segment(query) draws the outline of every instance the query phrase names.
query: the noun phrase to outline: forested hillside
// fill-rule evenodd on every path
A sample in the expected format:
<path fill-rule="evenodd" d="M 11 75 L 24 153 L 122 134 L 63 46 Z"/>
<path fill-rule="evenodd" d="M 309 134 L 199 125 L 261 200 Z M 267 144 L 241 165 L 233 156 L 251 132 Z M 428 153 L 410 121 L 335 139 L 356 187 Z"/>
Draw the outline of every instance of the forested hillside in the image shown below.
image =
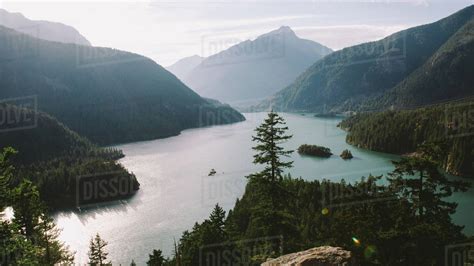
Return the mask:
<path fill-rule="evenodd" d="M 272 98 L 259 105 L 258 109 L 271 107 L 277 110 L 294 111 L 300 110 L 322 112 L 354 110 L 362 109 L 361 103 L 365 103 L 364 109 L 387 107 L 379 105 L 379 99 L 368 104 L 367 101 L 380 96 L 398 85 L 395 90 L 395 95 L 389 94 L 384 99 L 386 104 L 392 104 L 405 105 L 423 103 L 430 103 L 437 100 L 444 100 L 464 96 L 472 91 L 467 91 L 467 85 L 473 78 L 468 74 L 472 68 L 472 21 L 474 17 L 474 6 L 470 6 L 448 17 L 434 23 L 416 27 L 396 33 L 381 40 L 350 47 L 337 51 L 317 62 L 295 80 L 295 82 L 278 93 Z M 434 94 L 430 89 L 433 84 L 436 88 Z M 416 102 L 410 100 L 410 96 L 416 96 Z"/>
<path fill-rule="evenodd" d="M 245 120 L 242 115 L 228 106 L 222 105 L 217 106 L 205 100 L 182 83 L 173 75 L 150 59 L 139 55 L 107 48 L 100 48 L 57 43 L 37 39 L 0 26 L 0 61 L 0 98 L 19 97 L 34 95 L 38 98 L 38 109 L 53 116 L 70 128 L 95 143 L 106 144 L 143 140 L 176 135 L 183 129 L 214 124 L 224 124 Z"/>
<path fill-rule="evenodd" d="M 432 103 L 474 95 L 474 31 L 474 20 L 472 20 L 465 25 L 452 37 L 421 67 L 415 71 L 399 84 L 381 97 L 378 97 L 371 101 L 367 107 L 373 106 L 379 109 L 389 106 L 394 106 L 399 108 L 421 106 Z"/>
<path fill-rule="evenodd" d="M 356 115 L 343 121 L 340 126 L 348 131 L 346 139 L 348 143 L 371 150 L 401 154 L 414 152 L 419 145 L 425 142 L 444 142 L 447 146 L 447 150 L 443 152 L 445 169 L 450 173 L 457 175 L 474 176 L 474 101 L 468 100 L 411 110 L 393 111 L 387 111 L 379 113 L 368 113 Z"/>
<path fill-rule="evenodd" d="M 24 179 L 29 179 L 37 186 L 42 198 L 52 208 L 77 206 L 76 188 L 78 179 L 82 177 L 96 176 L 100 178 L 103 174 L 108 174 L 128 180 L 133 185 L 134 191 L 138 190 L 139 184 L 135 176 L 115 161 L 123 156 L 121 151 L 109 148 L 99 148 L 86 139 L 80 136 L 60 123 L 55 118 L 43 113 L 37 113 L 28 109 L 21 109 L 12 105 L 0 104 L 0 108 L 7 113 L 16 113 L 23 117 L 28 117 L 37 121 L 32 128 L 6 131 L 0 131 L 0 149 L 7 147 L 13 147 L 18 153 L 12 158 L 15 168 L 16 179 L 12 181 L 17 185 Z"/>

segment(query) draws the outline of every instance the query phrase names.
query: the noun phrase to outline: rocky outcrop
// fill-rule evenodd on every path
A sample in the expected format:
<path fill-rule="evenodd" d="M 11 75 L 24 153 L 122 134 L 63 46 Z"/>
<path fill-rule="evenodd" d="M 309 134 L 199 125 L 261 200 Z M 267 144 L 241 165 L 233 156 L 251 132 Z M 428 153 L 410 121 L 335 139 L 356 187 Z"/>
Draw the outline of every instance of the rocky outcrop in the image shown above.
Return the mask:
<path fill-rule="evenodd" d="M 288 254 L 275 259 L 270 260 L 262 264 L 261 266 L 281 266 L 285 265 L 294 266 L 353 266 L 359 265 L 355 260 L 353 256 L 350 251 L 345 250 L 339 247 L 323 246 L 295 253 Z"/>

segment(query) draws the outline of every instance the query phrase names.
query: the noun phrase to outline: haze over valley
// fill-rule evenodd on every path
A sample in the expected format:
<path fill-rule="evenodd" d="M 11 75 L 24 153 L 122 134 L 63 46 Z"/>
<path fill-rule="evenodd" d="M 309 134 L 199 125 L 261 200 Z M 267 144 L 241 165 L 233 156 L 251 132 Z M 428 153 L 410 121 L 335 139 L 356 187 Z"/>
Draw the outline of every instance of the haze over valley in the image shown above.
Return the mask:
<path fill-rule="evenodd" d="M 170 2 L 156 1 L 95 2 L 90 0 L 45 2 L 0 1 L 0 265 L 151 265 L 155 266 L 230 265 L 471 265 L 474 239 L 474 97 L 474 5 L 469 1 L 371 1 L 339 2 L 199 1 Z"/>

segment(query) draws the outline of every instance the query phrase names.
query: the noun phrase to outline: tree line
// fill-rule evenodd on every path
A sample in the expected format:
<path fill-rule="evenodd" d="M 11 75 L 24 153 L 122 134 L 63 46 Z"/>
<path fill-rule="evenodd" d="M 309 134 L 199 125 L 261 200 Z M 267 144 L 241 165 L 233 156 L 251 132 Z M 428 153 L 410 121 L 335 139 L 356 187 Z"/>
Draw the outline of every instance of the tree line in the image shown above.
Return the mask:
<path fill-rule="evenodd" d="M 445 258 L 444 246 L 469 240 L 462 232 L 463 227 L 453 223 L 451 215 L 455 213 L 458 204 L 445 200 L 454 193 L 466 191 L 470 186 L 465 182 L 449 180 L 440 169 L 446 146 L 441 143 L 426 143 L 417 147 L 417 156 L 405 157 L 394 163 L 395 170 L 386 176 L 368 176 L 355 183 L 335 182 L 328 180 L 308 181 L 285 174 L 292 166 L 292 162 L 285 158 L 292 153 L 280 146 L 292 136 L 286 134 L 287 128 L 283 119 L 273 111 L 256 130 L 254 163 L 262 165 L 264 169 L 248 176 L 248 183 L 243 197 L 237 200 L 233 209 L 226 212 L 217 204 L 208 219 L 194 225 L 192 229 L 185 231 L 175 244 L 173 254 L 167 259 L 160 250 L 153 250 L 148 259 L 148 265 L 217 265 L 241 263 L 255 265 L 284 254 L 324 245 L 339 246 L 351 251 L 361 265 L 443 265 Z M 2 246 L 2 251 L 20 251 L 16 257 L 17 261 L 39 259 L 50 261 L 70 261 L 70 252 L 50 233 L 54 223 L 41 226 L 46 217 L 38 206 L 39 194 L 29 180 L 12 187 L 10 181 L 14 169 L 7 163 L 12 151 L 8 149 L 1 157 L 2 189 L 8 197 L 2 199 L 2 206 L 13 206 L 16 215 L 14 221 L 2 221 L 2 233 L 8 240 L 8 246 Z M 114 263 L 107 259 L 106 242 L 97 235 L 90 241 L 89 261 L 90 265 L 108 265 Z M 42 241 L 24 241 L 31 235 L 38 236 Z M 385 186 L 380 182 L 383 178 L 386 182 Z"/>

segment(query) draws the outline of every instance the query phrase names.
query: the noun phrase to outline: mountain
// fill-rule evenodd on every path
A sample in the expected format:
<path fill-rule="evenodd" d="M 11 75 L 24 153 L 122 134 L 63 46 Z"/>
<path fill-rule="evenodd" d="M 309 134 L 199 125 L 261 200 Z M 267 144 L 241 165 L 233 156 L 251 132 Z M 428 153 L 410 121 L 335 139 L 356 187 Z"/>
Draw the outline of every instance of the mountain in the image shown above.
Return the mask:
<path fill-rule="evenodd" d="M 167 67 L 166 69 L 176 75 L 178 78 L 183 79 L 187 76 L 188 76 L 190 72 L 200 64 L 204 59 L 203 57 L 196 55 L 195 55 L 181 59 L 172 65 Z"/>
<path fill-rule="evenodd" d="M 413 74 L 418 76 L 430 68 L 429 73 L 434 75 L 444 67 L 452 67 L 451 64 L 457 64 L 456 68 L 452 68 L 442 76 L 451 75 L 457 72 L 450 81 L 459 76 L 464 78 L 468 76 L 461 67 L 461 63 L 467 62 L 473 55 L 458 54 L 458 52 L 470 52 L 469 43 L 463 43 L 471 38 L 465 36 L 471 28 L 467 25 L 474 19 L 474 6 L 470 6 L 448 17 L 433 23 L 412 28 L 396 33 L 379 41 L 354 46 L 335 52 L 312 65 L 309 69 L 297 78 L 293 83 L 259 105 L 258 109 L 273 107 L 276 110 L 296 111 L 300 110 L 320 112 L 342 111 L 359 109 L 362 103 L 369 109 L 374 106 L 367 106 L 367 102 L 378 103 L 374 98 L 379 97 L 398 85 L 397 92 L 406 91 L 415 91 L 424 86 L 426 90 L 418 92 L 418 99 L 428 97 L 426 102 L 465 95 L 466 87 L 454 93 L 446 93 L 442 96 L 431 97 L 427 85 L 419 85 L 427 79 L 432 79 L 424 74 L 425 79 L 408 77 Z M 460 81 L 469 84 L 468 80 Z M 439 86 L 437 90 L 444 89 Z M 424 66 L 423 70 L 417 70 Z"/>
<path fill-rule="evenodd" d="M 205 59 L 187 75 L 181 76 L 176 73 L 186 84 L 203 96 L 213 98 L 233 104 L 239 104 L 267 97 L 283 87 L 289 84 L 311 64 L 332 52 L 332 50 L 322 45 L 312 41 L 301 39 L 288 27 L 284 26 L 276 30 L 260 36 L 253 41 L 249 40 L 240 43 Z"/>
<path fill-rule="evenodd" d="M 242 115 L 228 106 L 214 104 L 202 98 L 181 82 L 173 75 L 150 59 L 139 55 L 107 48 L 100 48 L 45 41 L 22 34 L 8 28 L 0 27 L 0 62 L 0 99 L 29 96 L 36 96 L 38 109 L 53 116 L 72 130 L 98 144 L 110 144 L 152 139 L 177 135 L 182 130 L 194 127 L 235 122 L 245 120 Z"/>
<path fill-rule="evenodd" d="M 90 42 L 75 29 L 73 27 L 54 22 L 31 20 L 25 17 L 20 13 L 11 13 L 3 9 L 0 9 L 0 25 L 9 28 L 11 28 L 17 31 L 40 39 L 64 43 L 72 43 L 80 45 L 91 46 Z"/>
<path fill-rule="evenodd" d="M 472 19 L 458 31 L 435 53 L 420 68 L 416 70 L 396 86 L 380 97 L 375 98 L 369 105 L 382 107 L 393 106 L 400 108 L 420 106 L 452 99 L 462 98 L 473 95 L 474 74 L 474 19 Z"/>

